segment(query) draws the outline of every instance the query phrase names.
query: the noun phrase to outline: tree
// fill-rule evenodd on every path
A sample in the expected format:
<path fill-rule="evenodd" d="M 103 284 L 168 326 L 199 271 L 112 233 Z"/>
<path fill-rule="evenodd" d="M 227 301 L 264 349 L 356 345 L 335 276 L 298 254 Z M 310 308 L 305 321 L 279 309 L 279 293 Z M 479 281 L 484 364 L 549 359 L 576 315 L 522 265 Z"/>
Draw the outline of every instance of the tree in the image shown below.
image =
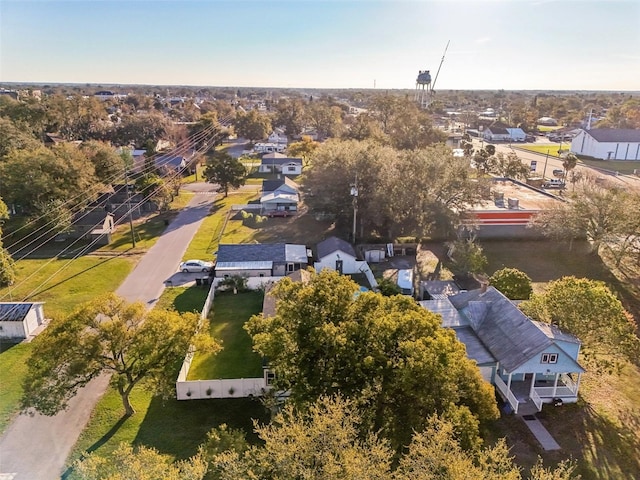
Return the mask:
<path fill-rule="evenodd" d="M 24 149 L 31 150 L 40 147 L 40 142 L 29 132 L 21 129 L 8 119 L 0 116 L 0 163 L 9 152 Z"/>
<path fill-rule="evenodd" d="M 403 296 L 387 297 L 371 292 L 354 297 L 359 288 L 353 281 L 332 271 L 324 270 L 305 284 L 284 279 L 271 290 L 276 300 L 276 316 L 265 318 L 260 315 L 252 317 L 245 327 L 252 337 L 255 350 L 268 358 L 276 376 L 276 388 L 290 391 L 292 401 L 297 405 L 309 405 L 324 395 L 340 394 L 353 401 L 362 419 L 362 432 L 379 431 L 396 450 L 408 445 L 413 431 L 421 431 L 429 414 L 437 413 L 459 419 L 458 428 L 473 443 L 478 439 L 478 423 L 494 418 L 498 415 L 492 388 L 481 377 L 475 364 L 466 357 L 464 346 L 456 339 L 452 331 L 440 327 L 440 318 Z"/>
<path fill-rule="evenodd" d="M 299 98 L 280 98 L 276 106 L 276 114 L 274 122 L 276 126 L 283 126 L 287 135 L 291 137 L 298 135 L 304 127 L 306 122 L 306 109 L 305 102 Z"/>
<path fill-rule="evenodd" d="M 211 457 L 210 471 L 217 480 L 249 479 L 260 480 L 276 479 L 349 480 L 371 479 L 376 480 L 519 480 L 523 478 L 504 440 L 500 440 L 492 447 L 467 449 L 462 446 L 454 424 L 445 418 L 430 415 L 425 430 L 414 434 L 408 449 L 397 455 L 389 447 L 388 442 L 371 432 L 359 434 L 362 419 L 353 403 L 338 396 L 322 397 L 307 410 L 299 410 L 288 403 L 270 425 L 256 427 L 256 431 L 264 444 L 247 447 L 245 442 L 231 436 L 224 428 L 221 436 L 215 431 L 214 453 Z M 571 474 L 575 468 L 571 463 L 563 462 L 554 469 L 545 469 L 540 460 L 532 470 L 530 480 L 579 480 Z M 207 444 L 203 449 L 208 453 L 209 449 Z"/>
<path fill-rule="evenodd" d="M 168 457 L 160 454 L 157 450 L 142 445 L 136 448 L 122 442 L 116 450 L 107 457 L 100 456 L 93 453 L 85 458 L 74 463 L 74 470 L 81 480 L 204 480 L 208 468 L 206 459 L 200 453 L 186 460 L 170 464 Z"/>
<path fill-rule="evenodd" d="M 489 279 L 491 285 L 497 289 L 507 297 L 512 300 L 524 300 L 529 299 L 533 291 L 531 279 L 526 273 L 514 268 L 503 268 L 503 269 L 496 271 Z"/>
<path fill-rule="evenodd" d="M 246 138 L 251 142 L 265 138 L 268 136 L 272 129 L 270 118 L 265 115 L 261 114 L 256 110 L 251 110 L 250 112 L 237 115 L 235 122 L 235 130 L 239 136 Z"/>
<path fill-rule="evenodd" d="M 521 308 L 526 314 L 534 319 L 554 324 L 580 338 L 590 351 L 598 356 L 623 356 L 638 365 L 640 354 L 640 341 L 635 333 L 636 327 L 632 317 L 626 312 L 618 299 L 603 282 L 583 278 L 563 277 L 562 279 L 551 282 L 543 294 L 533 295 L 531 301 L 521 304 Z"/>
<path fill-rule="evenodd" d="M 155 112 L 151 113 L 130 115 L 123 116 L 122 120 L 112 133 L 111 140 L 117 145 L 126 146 L 133 145 L 137 148 L 143 147 L 149 140 L 155 144 L 167 133 L 169 126 L 169 122 L 162 114 Z"/>
<path fill-rule="evenodd" d="M 124 177 L 125 164 L 122 156 L 117 153 L 114 148 L 104 142 L 92 141 L 88 141 L 81 144 L 81 149 L 93 165 L 96 177 L 100 182 L 106 185 L 111 185 Z"/>
<path fill-rule="evenodd" d="M 309 136 L 303 135 L 301 140 L 297 142 L 290 143 L 287 147 L 287 151 L 290 156 L 295 157 L 299 157 L 303 159 L 305 166 L 308 166 L 310 160 L 320 145 L 320 143 L 314 140 Z"/>
<path fill-rule="evenodd" d="M 126 416 L 135 413 L 129 399 L 132 390 L 138 383 L 159 394 L 168 394 L 172 390 L 176 373 L 190 345 L 194 343 L 203 350 L 214 351 L 219 348 L 208 334 L 198 334 L 207 331 L 206 325 L 199 325 L 199 316 L 193 313 L 178 314 L 174 311 L 153 310 L 148 313 L 142 303 L 129 303 L 114 294 L 107 294 L 83 305 L 67 318 L 54 320 L 44 332 L 34 341 L 33 352 L 27 363 L 28 369 L 24 382 L 24 392 L 21 404 L 23 410 L 35 410 L 45 415 L 53 415 L 67 407 L 67 402 L 90 380 L 103 373 L 111 374 L 111 383 L 121 396 Z"/>
<path fill-rule="evenodd" d="M 511 152 L 505 156 L 502 152 L 496 154 L 491 163 L 490 171 L 498 175 L 498 176 L 519 179 L 526 179 L 529 175 L 530 171 L 530 167 L 524 164 L 515 153 Z"/>
<path fill-rule="evenodd" d="M 56 200 L 68 201 L 70 210 L 78 209 L 89 202 L 97 195 L 97 183 L 93 166 L 82 151 L 73 144 L 62 144 L 49 149 L 41 147 L 36 150 L 21 150 L 11 152 L 0 165 L 0 176 L 3 180 L 3 191 L 7 193 L 5 198 L 8 203 L 18 205 L 27 213 L 34 211 L 36 205 Z"/>
<path fill-rule="evenodd" d="M 467 277 L 475 273 L 482 273 L 488 262 L 486 257 L 483 253 L 482 247 L 475 242 L 475 237 L 473 236 L 466 238 L 459 236 L 457 240 L 448 243 L 449 250 L 448 255 L 452 262 L 452 270 L 455 274 L 463 277 Z"/>
<path fill-rule="evenodd" d="M 570 152 L 564 157 L 563 162 L 563 166 L 565 173 L 564 177 L 566 178 L 571 171 L 576 167 L 578 162 L 578 158 L 574 153 Z"/>
<path fill-rule="evenodd" d="M 229 187 L 238 188 L 244 184 L 246 180 L 246 170 L 243 164 L 237 159 L 224 152 L 215 152 L 208 159 L 203 174 L 208 183 L 219 184 L 218 192 L 223 192 L 226 198 L 228 195 Z"/>
<path fill-rule="evenodd" d="M 9 212 L 6 205 L 0 196 L 0 287 L 5 287 L 14 284 L 16 274 L 15 269 L 15 264 L 9 252 L 3 247 L 2 234 L 2 228 L 4 221 L 9 218 Z"/>
<path fill-rule="evenodd" d="M 240 478 L 265 479 L 295 479 L 392 480 L 391 467 L 392 453 L 385 441 L 378 439 L 375 434 L 359 435 L 359 415 L 350 402 L 340 398 L 321 397 L 317 403 L 311 405 L 307 411 L 296 409 L 288 403 L 270 425 L 256 426 L 256 431 L 265 445 L 253 446 L 243 452 L 228 450 L 213 457 L 212 468 L 221 480 L 235 480 Z"/>

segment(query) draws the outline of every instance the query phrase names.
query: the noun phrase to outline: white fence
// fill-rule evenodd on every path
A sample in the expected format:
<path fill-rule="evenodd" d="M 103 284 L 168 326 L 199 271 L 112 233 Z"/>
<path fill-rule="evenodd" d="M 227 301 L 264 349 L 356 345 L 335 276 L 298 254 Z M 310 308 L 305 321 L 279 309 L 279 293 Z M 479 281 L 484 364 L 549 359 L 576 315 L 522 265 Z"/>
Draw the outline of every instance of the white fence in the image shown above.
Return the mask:
<path fill-rule="evenodd" d="M 259 204 L 235 204 L 231 205 L 230 210 L 236 212 L 234 211 L 249 210 L 261 210 L 262 206 L 258 203 Z"/>
<path fill-rule="evenodd" d="M 264 378 L 230 379 L 196 380 L 187 380 L 189 370 L 195 354 L 195 346 L 190 346 L 179 373 L 176 383 L 177 400 L 189 400 L 213 398 L 242 398 L 261 395 L 269 389 Z M 201 312 L 201 320 L 206 319 L 213 305 L 215 294 L 215 282 L 211 286 Z M 271 277 L 256 277 L 249 287 L 254 289 L 271 280 Z M 281 280 L 281 277 L 274 277 Z"/>
<path fill-rule="evenodd" d="M 248 378 L 246 379 L 224 379 L 210 380 L 180 381 L 176 383 L 177 397 L 178 400 L 190 400 L 216 398 L 243 398 L 255 396 L 260 396 L 268 390 L 266 383 L 264 378 Z"/>

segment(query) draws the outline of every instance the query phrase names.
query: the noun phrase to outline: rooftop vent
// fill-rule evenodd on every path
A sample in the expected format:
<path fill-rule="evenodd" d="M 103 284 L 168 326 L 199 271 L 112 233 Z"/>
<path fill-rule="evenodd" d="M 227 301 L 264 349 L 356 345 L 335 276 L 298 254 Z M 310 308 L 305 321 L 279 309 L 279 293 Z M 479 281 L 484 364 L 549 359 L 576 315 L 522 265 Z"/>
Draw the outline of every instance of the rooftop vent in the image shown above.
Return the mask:
<path fill-rule="evenodd" d="M 508 198 L 507 202 L 509 210 L 510 209 L 519 209 L 519 200 L 516 198 Z"/>

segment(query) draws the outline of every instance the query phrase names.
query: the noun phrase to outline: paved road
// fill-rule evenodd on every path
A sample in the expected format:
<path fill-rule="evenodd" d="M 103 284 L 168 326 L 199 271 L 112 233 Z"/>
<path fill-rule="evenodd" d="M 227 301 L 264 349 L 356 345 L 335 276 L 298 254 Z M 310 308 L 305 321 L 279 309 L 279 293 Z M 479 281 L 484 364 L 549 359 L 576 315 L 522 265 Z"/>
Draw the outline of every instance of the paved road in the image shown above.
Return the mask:
<path fill-rule="evenodd" d="M 563 169 L 562 160 L 551 156 L 547 158 L 546 155 L 522 150 L 517 148 L 519 144 L 494 144 L 497 152 L 509 153 L 514 150 L 523 163 L 530 165 L 533 159 L 537 162 L 536 169 L 536 173 L 547 178 L 555 178 L 552 174 L 554 169 Z M 597 169 L 584 164 L 579 163 L 575 170 L 590 174 L 596 177 L 603 178 L 610 182 L 626 188 L 629 187 L 640 189 L 640 177 L 636 177 L 631 175 L 616 175 L 614 171 L 608 172 Z M 477 145 L 473 144 L 476 149 L 480 149 L 480 142 L 477 140 Z M 545 142 L 536 142 L 537 146 Z M 551 143 L 548 147 L 552 148 Z M 566 148 L 564 143 L 562 147 Z M 512 150 L 512 146 L 516 148 Z"/>
<path fill-rule="evenodd" d="M 80 434 L 86 425 L 94 406 L 105 391 L 108 384 L 108 376 L 101 376 L 82 389 L 70 403 L 70 408 L 53 417 L 20 415 L 11 424 L 0 439 L 0 480 L 52 480 L 60 478 L 65 462 Z M 131 301 L 140 300 L 150 308 L 154 305 L 164 289 L 164 281 L 173 275 L 190 241 L 209 211 L 216 195 L 203 193 L 196 194 L 187 207 L 176 217 L 156 243 L 144 256 L 116 292 Z"/>

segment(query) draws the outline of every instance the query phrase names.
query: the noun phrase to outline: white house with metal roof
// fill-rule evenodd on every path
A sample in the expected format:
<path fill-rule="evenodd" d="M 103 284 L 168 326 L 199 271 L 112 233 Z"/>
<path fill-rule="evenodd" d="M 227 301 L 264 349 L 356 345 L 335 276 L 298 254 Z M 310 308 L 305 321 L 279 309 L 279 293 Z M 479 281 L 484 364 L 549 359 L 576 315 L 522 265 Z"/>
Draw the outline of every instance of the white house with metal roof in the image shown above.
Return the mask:
<path fill-rule="evenodd" d="M 318 261 L 314 263 L 314 267 L 317 273 L 326 268 L 339 272 L 341 274 L 362 274 L 366 276 L 372 288 L 376 288 L 378 284 L 367 262 L 363 260 L 358 260 L 356 252 L 352 245 L 348 242 L 337 237 L 332 236 L 318 243 L 316 248 Z"/>
<path fill-rule="evenodd" d="M 613 129 L 601 128 L 599 129 L 581 130 L 573 139 L 571 143 L 571 152 L 576 154 L 604 160 L 640 160 L 640 129 Z"/>
<path fill-rule="evenodd" d="M 280 277 L 294 271 L 306 268 L 309 260 L 307 248 L 305 245 L 279 243 L 275 244 L 223 244 L 219 246 L 216 256 L 215 277 L 220 278 L 237 275 L 249 277 Z"/>
<path fill-rule="evenodd" d="M 43 324 L 45 320 L 42 302 L 0 302 L 0 338 L 17 339 L 25 339 L 32 335 L 39 326 Z"/>
<path fill-rule="evenodd" d="M 498 392 L 515 413 L 529 408 L 540 412 L 544 403 L 573 403 L 577 401 L 581 377 L 584 370 L 577 361 L 581 344 L 577 337 L 560 331 L 557 327 L 532 320 L 519 310 L 516 305 L 495 288 L 490 286 L 485 288 L 455 294 L 447 297 L 419 302 L 423 307 L 442 316 L 443 326 L 454 330 L 459 340 L 466 345 L 468 357 L 476 362 L 484 378 L 495 385 Z"/>

